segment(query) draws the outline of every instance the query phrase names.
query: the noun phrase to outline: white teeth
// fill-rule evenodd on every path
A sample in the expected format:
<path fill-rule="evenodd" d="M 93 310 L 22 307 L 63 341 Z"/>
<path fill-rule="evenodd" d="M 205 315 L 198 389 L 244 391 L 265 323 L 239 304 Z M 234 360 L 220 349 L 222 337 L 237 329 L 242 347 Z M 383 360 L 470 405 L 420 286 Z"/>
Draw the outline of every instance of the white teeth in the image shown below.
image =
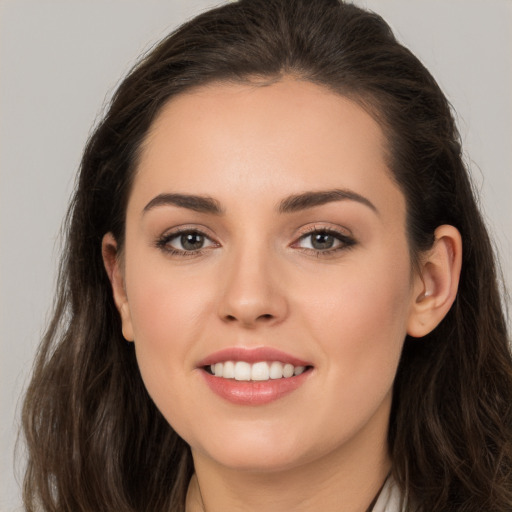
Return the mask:
<path fill-rule="evenodd" d="M 216 363 L 214 367 L 214 374 L 218 376 L 222 376 L 223 374 L 223 363 Z"/>
<path fill-rule="evenodd" d="M 301 374 L 305 371 L 305 367 L 303 366 L 298 366 L 294 368 L 294 375 L 297 376 Z M 225 373 L 225 370 L 224 371 Z"/>
<path fill-rule="evenodd" d="M 226 361 L 223 366 L 223 370 L 222 377 L 227 378 L 231 378 L 231 379 L 235 378 L 235 365 L 233 361 Z"/>
<path fill-rule="evenodd" d="M 251 365 L 246 362 L 238 361 L 235 363 L 234 376 L 235 380 L 240 381 L 247 381 L 251 380 Z"/>
<path fill-rule="evenodd" d="M 288 378 L 302 374 L 306 368 L 305 366 L 294 366 L 288 363 L 284 364 L 278 361 L 273 361 L 270 363 L 263 361 L 252 364 L 242 361 L 232 362 L 234 361 L 227 361 L 222 363 L 220 362 L 210 366 L 211 373 L 217 377 L 222 377 L 228 379 L 234 379 L 238 381 L 267 381 L 270 379 Z"/>
<path fill-rule="evenodd" d="M 285 364 L 283 368 L 283 377 L 288 378 L 294 375 L 294 366 L 290 364 Z"/>
<path fill-rule="evenodd" d="M 283 367 L 282 363 L 275 361 L 273 361 L 270 366 L 270 375 L 269 375 L 271 379 L 279 379 L 283 377 Z"/>
<path fill-rule="evenodd" d="M 251 380 L 258 381 L 262 381 L 269 380 L 269 372 L 270 374 L 269 365 L 265 362 L 259 362 L 252 365 L 251 372 Z"/>

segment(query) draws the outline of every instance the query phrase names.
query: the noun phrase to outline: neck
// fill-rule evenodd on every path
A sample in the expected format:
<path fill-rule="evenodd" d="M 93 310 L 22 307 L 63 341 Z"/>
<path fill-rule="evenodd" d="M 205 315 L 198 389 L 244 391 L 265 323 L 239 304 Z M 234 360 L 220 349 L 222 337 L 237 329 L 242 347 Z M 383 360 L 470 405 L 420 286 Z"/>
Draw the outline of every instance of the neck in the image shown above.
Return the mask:
<path fill-rule="evenodd" d="M 190 484 L 187 499 L 187 512 L 218 512 L 228 510 L 236 510 L 242 512 L 281 512 L 285 510 L 293 510 L 297 512 L 311 512 L 321 510 L 342 510 L 346 512 L 366 512 L 390 471 L 391 464 L 387 450 L 385 435 L 368 443 L 368 437 L 363 445 L 355 441 L 349 446 L 343 446 L 337 450 L 315 460 L 291 468 L 269 471 L 259 471 L 239 470 L 218 465 L 215 461 L 201 454 L 193 453 L 196 472 Z"/>

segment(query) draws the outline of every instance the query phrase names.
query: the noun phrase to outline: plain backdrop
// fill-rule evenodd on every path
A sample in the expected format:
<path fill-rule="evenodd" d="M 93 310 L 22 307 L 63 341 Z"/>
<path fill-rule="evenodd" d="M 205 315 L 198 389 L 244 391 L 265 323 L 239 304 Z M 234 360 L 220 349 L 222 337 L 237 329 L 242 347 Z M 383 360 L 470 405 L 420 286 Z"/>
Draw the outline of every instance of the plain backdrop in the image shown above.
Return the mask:
<path fill-rule="evenodd" d="M 177 25 L 205 8 L 223 2 L 207 0 L 0 0 L 0 357 L 0 512 L 20 510 L 20 493 L 13 468 L 16 462 L 19 474 L 23 466 L 23 456 L 14 457 L 14 446 L 19 424 L 20 397 L 26 384 L 34 355 L 51 307 L 58 253 L 58 234 L 84 144 L 91 128 L 119 80 L 130 68 L 139 54 Z M 455 108 L 468 162 L 487 219 L 496 238 L 506 282 L 512 288 L 512 39 L 512 0 L 360 0 L 355 3 L 374 9 L 390 23 L 399 38 L 416 53 L 436 77 Z"/>

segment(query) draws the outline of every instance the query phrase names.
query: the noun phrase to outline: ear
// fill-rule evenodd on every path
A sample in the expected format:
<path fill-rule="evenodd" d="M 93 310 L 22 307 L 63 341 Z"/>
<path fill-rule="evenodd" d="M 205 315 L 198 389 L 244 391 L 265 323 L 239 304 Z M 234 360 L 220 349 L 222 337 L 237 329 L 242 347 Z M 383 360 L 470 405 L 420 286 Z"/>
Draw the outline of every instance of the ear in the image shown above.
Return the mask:
<path fill-rule="evenodd" d="M 112 233 L 106 233 L 102 240 L 102 256 L 106 271 L 112 286 L 113 295 L 114 301 L 121 317 L 122 325 L 122 330 L 124 338 L 128 341 L 134 340 L 132 323 L 128 300 L 125 287 L 123 272 L 118 249 L 117 243 Z"/>
<path fill-rule="evenodd" d="M 455 227 L 448 225 L 442 225 L 435 230 L 435 241 L 432 248 L 422 258 L 420 269 L 415 278 L 413 299 L 414 299 L 408 320 L 407 333 L 414 337 L 422 337 L 430 332 L 438 325 L 448 312 L 456 298 L 462 261 L 462 241 L 460 233 Z"/>

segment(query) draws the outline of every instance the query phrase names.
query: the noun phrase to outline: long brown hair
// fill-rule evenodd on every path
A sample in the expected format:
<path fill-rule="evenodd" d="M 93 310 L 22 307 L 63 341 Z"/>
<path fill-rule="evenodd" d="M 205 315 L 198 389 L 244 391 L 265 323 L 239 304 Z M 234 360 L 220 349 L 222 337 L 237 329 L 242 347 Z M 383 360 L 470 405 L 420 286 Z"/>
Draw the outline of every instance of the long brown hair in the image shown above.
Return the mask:
<path fill-rule="evenodd" d="M 100 253 L 103 234 L 111 231 L 122 247 L 127 202 L 141 144 L 156 115 L 169 99 L 189 89 L 217 81 L 250 83 L 257 79 L 277 80 L 286 73 L 319 84 L 358 102 L 379 121 L 388 139 L 389 167 L 406 198 L 408 238 L 413 260 L 432 244 L 435 227 L 448 223 L 459 229 L 463 239 L 463 267 L 457 299 L 447 316 L 433 332 L 421 339 L 406 339 L 395 383 L 389 435 L 393 474 L 405 496 L 412 496 L 424 511 L 512 511 L 512 363 L 491 244 L 477 207 L 468 175 L 461 158 L 461 146 L 449 105 L 434 79 L 414 55 L 396 41 L 388 25 L 377 15 L 335 0 L 241 0 L 201 14 L 167 37 L 139 62 L 116 91 L 107 113 L 86 145 L 77 185 L 65 224 L 67 237 L 61 264 L 54 316 L 42 341 L 23 411 L 23 425 L 29 456 L 23 492 L 27 511 L 183 511 L 186 491 L 193 469 L 189 447 L 177 436 L 147 395 L 137 367 L 133 346 L 125 342 Z"/>

